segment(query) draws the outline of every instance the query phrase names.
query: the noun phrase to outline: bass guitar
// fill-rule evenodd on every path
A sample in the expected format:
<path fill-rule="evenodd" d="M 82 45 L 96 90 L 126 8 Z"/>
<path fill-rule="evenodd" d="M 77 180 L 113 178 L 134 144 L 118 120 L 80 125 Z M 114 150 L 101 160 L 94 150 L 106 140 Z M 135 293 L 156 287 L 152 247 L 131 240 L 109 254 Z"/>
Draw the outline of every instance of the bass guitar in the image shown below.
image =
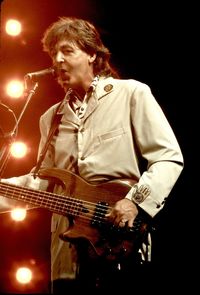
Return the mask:
<path fill-rule="evenodd" d="M 134 182 L 133 180 L 113 180 L 96 185 L 90 184 L 77 175 L 63 169 L 54 168 L 40 169 L 38 176 L 42 179 L 47 179 L 51 181 L 55 184 L 59 184 L 62 188 L 62 192 L 58 194 L 52 192 L 33 189 L 3 182 L 0 182 L 0 195 L 5 197 L 31 204 L 40 208 L 45 208 L 54 213 L 68 217 L 70 222 L 70 226 L 65 232 L 60 235 L 61 239 L 73 242 L 86 241 L 90 244 L 96 255 L 105 257 L 112 260 L 119 256 L 127 255 L 133 251 L 137 251 L 143 241 L 148 228 L 148 223 L 142 215 L 138 214 L 132 227 L 127 226 L 122 228 L 115 226 L 107 220 L 106 215 L 112 208 L 117 201 L 121 199 L 127 194 Z"/>

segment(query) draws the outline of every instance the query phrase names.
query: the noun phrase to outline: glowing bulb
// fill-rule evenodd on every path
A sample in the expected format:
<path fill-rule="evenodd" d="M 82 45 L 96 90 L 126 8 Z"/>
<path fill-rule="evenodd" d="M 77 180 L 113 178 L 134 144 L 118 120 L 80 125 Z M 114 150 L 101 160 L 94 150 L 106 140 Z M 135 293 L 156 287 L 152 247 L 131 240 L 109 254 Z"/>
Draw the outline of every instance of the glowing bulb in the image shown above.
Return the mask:
<path fill-rule="evenodd" d="M 5 29 L 8 35 L 15 36 L 19 35 L 21 32 L 21 23 L 18 21 L 13 19 L 9 19 L 11 20 L 8 20 L 6 24 Z"/>
<path fill-rule="evenodd" d="M 21 221 L 25 219 L 27 211 L 26 213 L 26 209 L 22 208 L 16 208 L 11 211 L 11 216 L 13 220 L 17 221 Z"/>
<path fill-rule="evenodd" d="M 10 148 L 11 155 L 16 158 L 21 158 L 25 156 L 27 152 L 27 148 L 26 144 L 25 144 L 22 142 L 16 142 L 12 143 L 12 144 Z"/>
<path fill-rule="evenodd" d="M 23 95 L 24 90 L 24 86 L 22 82 L 17 80 L 13 80 L 11 81 L 7 84 L 6 89 L 7 94 L 11 97 L 18 98 Z"/>
<path fill-rule="evenodd" d="M 26 284 L 30 282 L 32 278 L 32 273 L 30 269 L 26 267 L 22 267 L 18 269 L 16 273 L 16 277 L 17 281 L 21 283 L 22 284 Z"/>

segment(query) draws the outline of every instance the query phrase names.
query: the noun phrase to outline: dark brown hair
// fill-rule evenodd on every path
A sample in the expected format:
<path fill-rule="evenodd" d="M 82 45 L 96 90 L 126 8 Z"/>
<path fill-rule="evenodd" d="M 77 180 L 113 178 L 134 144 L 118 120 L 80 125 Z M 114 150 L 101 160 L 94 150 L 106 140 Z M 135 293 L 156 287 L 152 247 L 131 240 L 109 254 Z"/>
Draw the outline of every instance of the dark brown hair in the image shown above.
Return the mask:
<path fill-rule="evenodd" d="M 110 61 L 110 52 L 108 48 L 104 45 L 102 41 L 99 33 L 92 23 L 88 21 L 81 19 L 73 17 L 60 17 L 59 20 L 51 24 L 46 30 L 42 39 L 43 49 L 46 52 L 52 57 L 55 46 L 58 41 L 65 39 L 71 41 L 76 44 L 79 48 L 87 53 L 91 54 L 96 53 L 97 57 L 94 63 L 94 75 L 112 76 L 116 78 L 119 78 L 117 71 L 111 66 Z"/>

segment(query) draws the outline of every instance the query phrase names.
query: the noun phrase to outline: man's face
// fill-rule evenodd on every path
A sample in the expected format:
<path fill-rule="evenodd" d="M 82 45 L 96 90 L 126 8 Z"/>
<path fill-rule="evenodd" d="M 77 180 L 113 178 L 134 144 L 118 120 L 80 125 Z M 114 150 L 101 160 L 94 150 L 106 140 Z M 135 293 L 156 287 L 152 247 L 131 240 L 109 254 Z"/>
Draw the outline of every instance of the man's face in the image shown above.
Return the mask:
<path fill-rule="evenodd" d="M 95 58 L 95 57 L 88 54 L 82 50 L 74 43 L 65 40 L 61 40 L 56 44 L 55 48 L 55 52 L 52 52 L 51 56 L 52 56 L 53 63 L 57 70 L 59 84 L 66 90 L 69 88 L 78 89 L 82 87 L 87 80 L 93 78 L 93 66 L 92 64 Z"/>

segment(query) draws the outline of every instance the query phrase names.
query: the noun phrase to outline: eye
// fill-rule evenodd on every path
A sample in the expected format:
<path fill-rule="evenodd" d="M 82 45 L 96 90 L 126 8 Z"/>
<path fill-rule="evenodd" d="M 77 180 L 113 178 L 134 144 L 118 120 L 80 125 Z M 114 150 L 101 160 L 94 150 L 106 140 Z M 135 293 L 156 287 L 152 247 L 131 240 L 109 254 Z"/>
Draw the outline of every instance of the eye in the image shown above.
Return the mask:
<path fill-rule="evenodd" d="M 63 50 L 62 48 L 62 53 L 65 55 L 67 55 L 73 52 L 73 50 L 68 48 L 64 48 Z"/>

